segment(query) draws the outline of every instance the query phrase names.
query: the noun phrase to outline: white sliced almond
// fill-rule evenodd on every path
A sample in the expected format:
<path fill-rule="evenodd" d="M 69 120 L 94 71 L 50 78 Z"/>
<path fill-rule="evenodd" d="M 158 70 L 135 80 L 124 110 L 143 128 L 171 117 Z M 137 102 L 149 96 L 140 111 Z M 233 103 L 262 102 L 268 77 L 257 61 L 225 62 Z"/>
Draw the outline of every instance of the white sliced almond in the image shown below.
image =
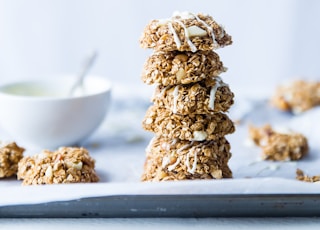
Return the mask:
<path fill-rule="evenodd" d="M 153 123 L 153 119 L 152 118 L 148 118 L 145 120 L 145 124 L 148 125 L 152 124 Z"/>
<path fill-rule="evenodd" d="M 193 140 L 196 141 L 202 141 L 206 139 L 207 137 L 207 133 L 204 131 L 194 131 L 193 134 Z"/>
<path fill-rule="evenodd" d="M 49 165 L 46 170 L 45 172 L 45 176 L 48 178 L 52 178 L 53 176 L 53 171 L 51 166 Z"/>
<path fill-rule="evenodd" d="M 193 25 L 194 26 L 191 26 L 187 28 L 188 36 L 190 37 L 194 37 L 199 36 L 197 37 L 202 37 L 207 35 L 207 32 L 204 30 L 197 26 Z"/>
<path fill-rule="evenodd" d="M 186 73 L 184 69 L 183 68 L 179 68 L 179 69 L 176 74 L 176 77 L 178 81 L 181 81 L 181 79 L 184 79 L 186 75 Z"/>

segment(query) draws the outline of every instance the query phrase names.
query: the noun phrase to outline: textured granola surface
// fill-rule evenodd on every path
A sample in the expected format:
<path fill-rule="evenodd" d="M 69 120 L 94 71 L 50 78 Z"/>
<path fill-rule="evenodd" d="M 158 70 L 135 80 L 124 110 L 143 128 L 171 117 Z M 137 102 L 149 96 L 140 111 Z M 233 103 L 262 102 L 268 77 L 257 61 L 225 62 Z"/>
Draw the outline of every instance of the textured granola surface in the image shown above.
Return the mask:
<path fill-rule="evenodd" d="M 271 102 L 273 105 L 281 110 L 287 111 L 291 111 L 296 114 L 303 112 L 312 108 L 316 106 L 320 105 L 320 82 L 312 82 L 300 80 L 296 80 L 298 81 L 294 81 L 287 85 L 282 85 L 277 88 L 275 93 L 271 99 Z"/>
<path fill-rule="evenodd" d="M 307 154 L 309 149 L 308 144 L 306 137 L 301 134 L 292 132 L 288 133 L 282 133 L 274 131 L 270 125 L 265 125 L 265 126 L 258 128 L 251 126 L 249 129 L 249 134 L 254 143 L 262 148 L 263 156 L 264 159 L 269 160 L 279 161 L 298 160 Z"/>
<path fill-rule="evenodd" d="M 230 149 L 230 145 L 226 139 L 224 138 L 214 141 L 194 142 L 178 140 L 179 139 L 168 139 L 156 136 L 151 140 L 149 145 L 146 150 L 146 158 L 142 177 L 142 181 L 158 181 L 177 180 L 200 179 L 213 179 L 230 178 L 232 177 L 232 173 L 227 163 L 231 156 Z"/>
<path fill-rule="evenodd" d="M 0 143 L 1 147 L 0 148 L 0 178 L 3 178 L 12 176 L 16 174 L 18 170 L 18 165 L 19 161 L 23 158 L 23 153 L 25 149 L 18 146 L 15 142 L 10 142 L 12 143 Z"/>
<path fill-rule="evenodd" d="M 23 179 L 23 185 L 52 184 L 86 182 L 97 182 L 99 179 L 95 171 L 95 161 L 91 157 L 85 148 L 67 147 L 62 147 L 57 150 L 52 152 L 47 150 L 45 150 L 37 155 L 24 157 L 19 163 L 18 172 L 18 179 Z"/>
<path fill-rule="evenodd" d="M 156 50 L 168 51 L 172 51 L 176 50 L 181 51 L 192 51 L 192 46 L 195 46 L 193 51 L 200 50 L 206 51 L 215 49 L 232 44 L 232 37 L 226 33 L 223 27 L 216 22 L 211 16 L 201 14 L 197 14 L 190 17 L 185 18 L 179 15 L 173 16 L 172 18 L 159 20 L 152 20 L 145 28 L 140 40 L 140 44 L 142 48 L 152 48 Z M 198 27 L 202 32 L 202 33 L 190 35 L 188 28 L 193 28 Z"/>
<path fill-rule="evenodd" d="M 169 86 L 165 87 L 160 85 L 156 87 L 154 96 L 152 100 L 156 106 L 160 107 L 164 107 L 170 110 L 174 113 L 186 115 L 189 114 L 206 114 L 216 112 L 227 112 L 231 106 L 234 102 L 234 95 L 229 86 L 223 83 L 219 82 L 217 78 L 210 78 L 199 82 L 186 85 Z"/>
<path fill-rule="evenodd" d="M 229 143 L 224 136 L 234 132 L 235 128 L 233 123 L 224 112 L 227 112 L 233 103 L 234 95 L 227 84 L 223 82 L 219 75 L 227 70 L 223 65 L 218 55 L 213 50 L 232 44 L 232 39 L 218 23 L 209 15 L 195 14 L 188 12 L 174 12 L 172 18 L 152 20 L 145 28 L 140 40 L 141 48 L 151 48 L 155 51 L 145 62 L 142 74 L 142 80 L 147 84 L 157 84 L 152 99 L 153 104 L 148 110 L 142 123 L 143 128 L 156 134 L 150 142 L 146 150 L 146 157 L 143 174 L 141 178 L 142 181 L 155 181 L 201 179 L 211 179 L 232 178 L 232 172 L 228 166 L 228 162 L 231 156 Z"/>
<path fill-rule="evenodd" d="M 159 108 L 155 106 L 151 106 L 148 110 L 145 117 L 143 121 L 143 128 L 149 131 L 156 133 L 156 135 L 165 137 L 171 139 L 177 138 L 181 140 L 198 141 L 211 140 L 215 140 L 220 138 L 235 131 L 234 123 L 229 119 L 227 115 L 223 113 L 205 114 L 191 114 L 185 115 L 173 114 L 171 111 L 164 108 Z"/>
<path fill-rule="evenodd" d="M 172 52 L 158 52 L 149 57 L 144 66 L 142 74 L 142 79 L 145 83 L 150 84 L 158 84 L 166 86 L 168 85 L 187 84 L 200 81 L 205 79 L 211 77 L 217 76 L 226 70 L 218 55 L 212 51 L 199 51 L 194 53 L 192 52 L 182 52 L 174 51 Z"/>

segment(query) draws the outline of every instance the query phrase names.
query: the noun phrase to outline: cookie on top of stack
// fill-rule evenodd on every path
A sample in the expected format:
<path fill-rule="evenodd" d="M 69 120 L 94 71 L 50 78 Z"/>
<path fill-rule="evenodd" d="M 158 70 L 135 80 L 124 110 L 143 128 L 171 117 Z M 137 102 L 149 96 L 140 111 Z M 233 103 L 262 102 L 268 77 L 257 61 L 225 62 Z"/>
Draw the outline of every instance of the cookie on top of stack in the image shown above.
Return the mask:
<path fill-rule="evenodd" d="M 232 44 L 231 36 L 226 33 L 223 27 L 216 22 L 211 16 L 186 12 L 175 12 L 172 17 L 167 19 L 153 20 L 147 25 L 140 40 L 141 48 L 152 48 L 154 52 L 145 63 L 142 73 L 142 80 L 147 84 L 157 84 L 152 100 L 153 104 L 148 110 L 143 121 L 143 128 L 155 133 L 146 150 L 146 157 L 143 174 L 141 178 L 142 181 L 156 181 L 198 179 L 211 179 L 232 178 L 232 172 L 228 166 L 228 162 L 231 156 L 230 145 L 225 136 L 234 132 L 235 128 L 233 123 L 225 113 L 232 106 L 234 95 L 227 84 L 223 82 L 219 75 L 227 70 L 223 65 L 218 55 L 212 50 Z"/>

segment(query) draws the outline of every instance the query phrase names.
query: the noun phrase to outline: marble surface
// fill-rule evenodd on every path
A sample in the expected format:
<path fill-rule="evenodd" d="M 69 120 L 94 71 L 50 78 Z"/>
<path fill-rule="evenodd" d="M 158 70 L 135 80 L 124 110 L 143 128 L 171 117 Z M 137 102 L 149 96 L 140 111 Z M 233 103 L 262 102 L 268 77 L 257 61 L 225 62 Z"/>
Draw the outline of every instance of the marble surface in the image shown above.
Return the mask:
<path fill-rule="evenodd" d="M 167 229 L 185 230 L 202 229 L 223 229 L 227 230 L 236 229 L 244 229 L 248 230 L 253 229 L 267 229 L 265 230 L 276 229 L 289 230 L 302 229 L 317 230 L 320 226 L 320 218 L 205 218 L 201 219 L 195 218 L 146 218 L 148 219 L 140 218 L 135 219 L 121 218 L 111 219 L 2 219 L 1 220 L 0 229 L 13 229 L 20 230 L 18 229 L 29 230 L 29 229 L 36 230 L 45 229 L 49 230 L 62 229 L 75 229 L 79 230 L 94 229 L 112 229 L 116 230 L 129 229 L 137 229 L 141 230 L 146 229 L 160 229 L 158 230 Z"/>

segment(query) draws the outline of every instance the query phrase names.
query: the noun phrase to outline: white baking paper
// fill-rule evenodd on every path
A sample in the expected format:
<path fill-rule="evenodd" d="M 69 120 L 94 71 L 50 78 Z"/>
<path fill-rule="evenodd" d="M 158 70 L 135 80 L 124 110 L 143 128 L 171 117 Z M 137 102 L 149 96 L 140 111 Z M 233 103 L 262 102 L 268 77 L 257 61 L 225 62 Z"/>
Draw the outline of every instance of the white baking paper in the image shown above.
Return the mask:
<path fill-rule="evenodd" d="M 33 186 L 23 186 L 16 178 L 0 179 L 0 205 L 30 204 L 57 201 L 64 201 L 90 197 L 117 195 L 156 194 L 256 194 L 298 194 L 302 193 L 309 194 L 320 193 L 320 183 L 308 183 L 295 180 L 296 169 L 299 168 L 309 175 L 315 175 L 320 174 L 320 138 L 320 107 L 298 115 L 293 115 L 289 113 L 281 112 L 270 106 L 266 99 L 237 99 L 235 104 L 229 113 L 230 117 L 236 121 L 240 120 L 235 133 L 227 136 L 231 144 L 232 155 L 229 164 L 233 172 L 234 179 L 149 183 L 151 182 L 140 182 L 140 176 L 142 172 L 146 147 L 153 134 L 145 131 L 141 128 L 141 122 L 150 102 L 139 98 L 120 99 L 113 101 L 111 109 L 105 121 L 99 129 L 86 141 L 82 145 L 88 149 L 96 162 L 96 169 L 101 182 L 89 184 L 45 185 Z M 276 126 L 286 127 L 303 133 L 309 139 L 310 152 L 303 160 L 294 162 L 283 162 L 261 161 L 261 150 L 257 147 L 248 145 L 248 124 L 262 125 L 267 123 Z M 31 155 L 41 150 L 20 141 L 18 144 L 27 149 L 26 154 Z M 3 141 L 12 138 L 0 129 L 0 136 Z"/>

